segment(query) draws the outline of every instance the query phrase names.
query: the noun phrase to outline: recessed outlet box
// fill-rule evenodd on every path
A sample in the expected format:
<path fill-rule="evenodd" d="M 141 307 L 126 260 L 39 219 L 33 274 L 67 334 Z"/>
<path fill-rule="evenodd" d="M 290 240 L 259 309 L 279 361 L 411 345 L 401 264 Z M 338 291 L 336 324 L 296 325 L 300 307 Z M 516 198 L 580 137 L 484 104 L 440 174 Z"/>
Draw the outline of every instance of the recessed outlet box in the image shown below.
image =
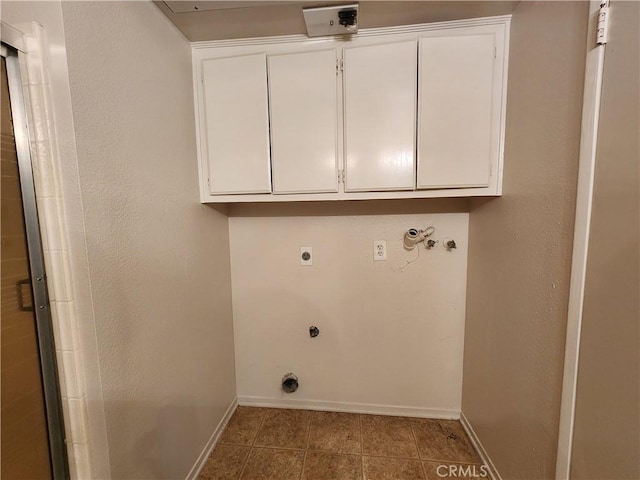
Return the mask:
<path fill-rule="evenodd" d="M 374 261 L 387 261 L 387 246 L 385 240 L 374 240 L 373 245 L 373 257 Z"/>
<path fill-rule="evenodd" d="M 307 30 L 308 36 L 311 37 L 331 35 L 352 34 L 357 33 L 358 29 L 358 4 L 343 5 L 303 9 L 303 13 Z"/>
<path fill-rule="evenodd" d="M 313 265 L 313 262 L 312 247 L 300 247 L 300 265 L 307 266 L 309 266 Z"/>

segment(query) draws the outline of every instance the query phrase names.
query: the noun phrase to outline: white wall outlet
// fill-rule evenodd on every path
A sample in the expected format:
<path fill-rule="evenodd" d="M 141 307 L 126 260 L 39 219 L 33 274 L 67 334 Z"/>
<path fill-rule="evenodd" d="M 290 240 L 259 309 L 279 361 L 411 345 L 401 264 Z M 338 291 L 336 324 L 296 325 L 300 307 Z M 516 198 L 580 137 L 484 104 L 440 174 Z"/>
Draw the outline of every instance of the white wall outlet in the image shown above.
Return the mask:
<path fill-rule="evenodd" d="M 313 262 L 312 247 L 300 247 L 300 265 L 307 266 L 309 266 L 313 265 Z"/>
<path fill-rule="evenodd" d="M 373 257 L 374 261 L 387 261 L 387 245 L 385 240 L 374 240 L 373 245 Z"/>

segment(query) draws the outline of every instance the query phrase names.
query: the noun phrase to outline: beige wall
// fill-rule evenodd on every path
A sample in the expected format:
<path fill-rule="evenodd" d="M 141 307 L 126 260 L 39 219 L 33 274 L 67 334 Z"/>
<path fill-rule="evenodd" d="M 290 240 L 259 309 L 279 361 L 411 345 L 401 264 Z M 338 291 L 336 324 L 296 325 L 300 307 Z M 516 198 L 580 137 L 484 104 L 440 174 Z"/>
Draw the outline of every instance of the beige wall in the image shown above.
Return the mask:
<path fill-rule="evenodd" d="M 640 479 L 640 183 L 640 148 L 638 134 L 640 130 L 640 66 L 639 3 L 615 1 L 611 5 L 611 35 L 606 47 L 605 62 L 594 188 L 581 341 L 571 477 L 577 480 Z"/>
<path fill-rule="evenodd" d="M 197 173 L 189 44 L 151 3 L 143 2 L 64 2 L 63 12 L 82 198 L 84 205 L 90 277 L 103 388 L 112 478 L 185 478 L 235 395 L 233 344 L 227 217 L 198 203 Z"/>
<path fill-rule="evenodd" d="M 181 30 L 189 41 L 199 41 L 281 35 L 307 34 L 302 11 L 303 6 L 322 6 L 333 3 L 344 4 L 341 0 L 332 0 L 327 2 L 301 1 L 292 0 L 273 5 L 268 8 L 261 6 L 229 8 L 193 11 L 176 14 L 162 1 L 154 1 L 158 6 Z M 393 1 L 365 0 L 359 2 L 359 29 L 426 23 L 509 14 L 513 11 L 519 1 L 481 0 L 463 1 Z M 249 2 L 255 4 L 260 2 Z"/>
<path fill-rule="evenodd" d="M 336 204 L 235 206 L 229 211 L 236 362 L 239 402 L 302 406 L 352 411 L 383 412 L 412 415 L 456 417 L 460 409 L 462 381 L 467 234 L 467 201 L 436 201 L 430 202 L 359 202 Z M 408 253 L 402 246 L 404 232 L 412 227 L 422 228 L 433 224 L 441 244 L 429 251 L 421 247 Z M 280 386 L 281 378 L 290 370 L 300 377 L 300 389 L 292 394 L 283 394 Z M 373 261 L 373 240 L 387 240 L 388 261 Z M 302 245 L 313 247 L 313 266 L 300 266 L 299 249 Z M 460 248 L 449 253 L 442 245 L 446 236 L 455 239 Z M 319 327 L 321 336 L 311 339 L 307 329 L 312 325 Z"/>
<path fill-rule="evenodd" d="M 462 409 L 504 479 L 546 479 L 554 476 L 558 428 L 576 188 L 588 6 L 588 2 L 522 2 L 514 12 L 511 35 L 503 198 L 489 200 L 476 200 L 471 203 L 467 310 Z"/>

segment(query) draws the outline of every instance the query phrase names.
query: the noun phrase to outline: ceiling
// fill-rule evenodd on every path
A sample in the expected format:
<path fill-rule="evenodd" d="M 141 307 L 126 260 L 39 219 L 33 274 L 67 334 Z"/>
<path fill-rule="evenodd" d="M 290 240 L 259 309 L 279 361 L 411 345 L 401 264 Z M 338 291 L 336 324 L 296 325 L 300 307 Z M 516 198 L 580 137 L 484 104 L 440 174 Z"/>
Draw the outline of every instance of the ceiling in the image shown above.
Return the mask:
<path fill-rule="evenodd" d="M 245 1 L 199 0 L 191 1 L 183 0 L 173 1 L 167 0 L 154 2 L 169 19 L 184 35 L 190 42 L 200 41 L 297 34 L 306 34 L 302 10 L 305 7 L 359 3 L 359 13 L 358 18 L 359 28 L 368 28 L 427 23 L 508 14 L 513 12 L 520 1 L 380 1 L 374 0 L 346 1 Z"/>

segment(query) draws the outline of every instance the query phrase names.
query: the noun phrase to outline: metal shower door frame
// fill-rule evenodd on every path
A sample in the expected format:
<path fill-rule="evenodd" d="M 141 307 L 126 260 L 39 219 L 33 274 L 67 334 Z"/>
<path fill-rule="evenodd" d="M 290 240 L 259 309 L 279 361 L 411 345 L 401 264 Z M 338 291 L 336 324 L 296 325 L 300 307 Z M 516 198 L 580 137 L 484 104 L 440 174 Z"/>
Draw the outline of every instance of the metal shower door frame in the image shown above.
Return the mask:
<path fill-rule="evenodd" d="M 3 39 L 0 49 L 1 56 L 5 58 L 17 156 L 25 224 L 35 317 L 44 394 L 50 455 L 54 480 L 69 479 L 69 471 L 65 432 L 59 382 L 53 329 L 42 246 L 42 239 L 39 225 L 30 144 L 29 131 L 21 77 L 18 48 L 8 43 Z"/>

